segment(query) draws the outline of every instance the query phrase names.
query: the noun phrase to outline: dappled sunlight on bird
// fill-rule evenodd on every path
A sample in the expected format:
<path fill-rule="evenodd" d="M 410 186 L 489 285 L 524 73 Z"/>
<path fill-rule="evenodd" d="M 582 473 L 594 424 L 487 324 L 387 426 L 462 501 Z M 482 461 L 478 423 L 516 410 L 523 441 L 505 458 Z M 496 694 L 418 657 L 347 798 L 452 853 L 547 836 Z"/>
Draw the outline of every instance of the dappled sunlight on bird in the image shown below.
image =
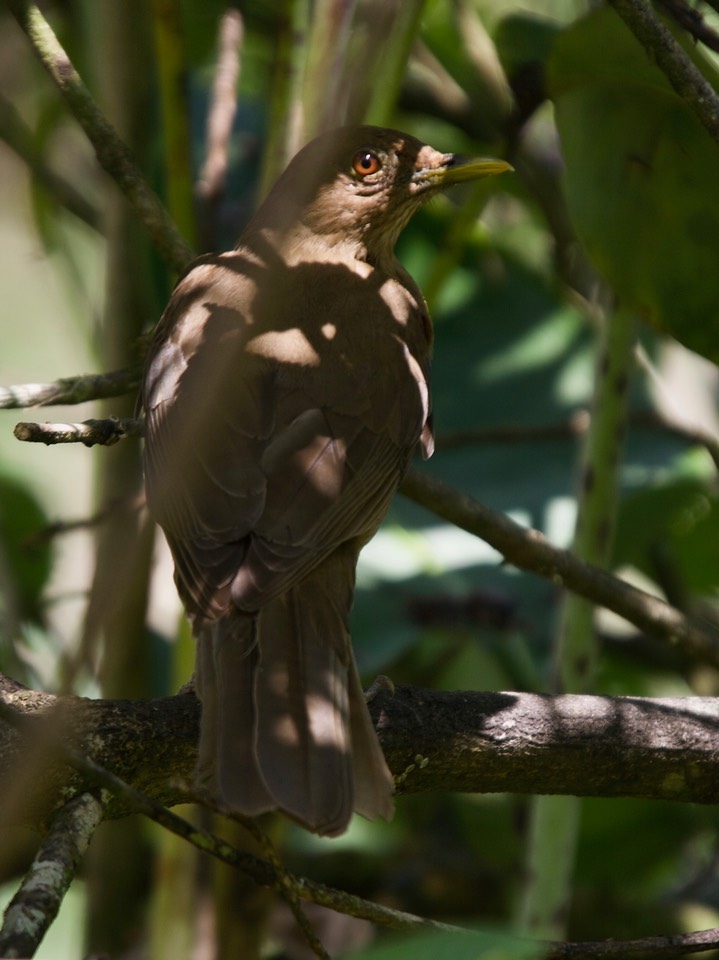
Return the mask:
<path fill-rule="evenodd" d="M 437 151 L 404 133 L 372 127 L 333 130 L 307 145 L 289 165 L 231 252 L 201 258 L 178 283 L 157 330 L 145 373 L 143 399 L 147 419 L 145 461 L 148 502 L 174 553 L 176 582 L 197 637 L 197 690 L 203 704 L 197 786 L 218 809 L 250 815 L 278 809 L 312 831 L 333 836 L 345 830 L 354 809 L 368 817 L 391 816 L 393 783 L 369 717 L 355 665 L 348 628 L 358 553 L 378 528 L 416 447 L 429 457 L 433 449 L 429 388 L 431 324 L 421 292 L 393 255 L 398 234 L 424 201 L 452 184 L 510 170 L 502 160 L 467 161 Z"/>

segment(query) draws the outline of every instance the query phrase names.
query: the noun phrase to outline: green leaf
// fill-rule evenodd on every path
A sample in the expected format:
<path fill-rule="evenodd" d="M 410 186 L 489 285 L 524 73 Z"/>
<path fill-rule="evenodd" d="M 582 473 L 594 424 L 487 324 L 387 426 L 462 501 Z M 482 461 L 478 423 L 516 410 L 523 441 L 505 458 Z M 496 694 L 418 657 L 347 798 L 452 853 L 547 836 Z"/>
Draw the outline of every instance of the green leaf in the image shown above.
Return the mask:
<path fill-rule="evenodd" d="M 719 272 L 716 268 L 716 252 L 719 247 L 719 148 L 613 11 L 603 7 L 572 26 L 556 42 L 549 67 L 549 82 L 566 163 L 566 188 L 571 217 L 578 234 L 597 270 L 636 314 L 694 350 L 716 361 L 719 357 Z M 713 70 L 693 56 L 711 81 L 717 80 Z"/>

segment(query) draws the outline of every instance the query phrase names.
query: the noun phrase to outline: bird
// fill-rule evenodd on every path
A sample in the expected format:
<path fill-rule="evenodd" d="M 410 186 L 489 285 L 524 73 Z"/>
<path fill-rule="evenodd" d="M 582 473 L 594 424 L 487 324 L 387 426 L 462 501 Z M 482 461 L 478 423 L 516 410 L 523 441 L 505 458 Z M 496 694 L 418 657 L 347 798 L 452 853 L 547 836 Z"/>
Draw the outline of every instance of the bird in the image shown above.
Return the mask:
<path fill-rule="evenodd" d="M 139 398 L 145 418 L 143 461 L 148 508 L 164 532 L 174 560 L 176 585 L 196 638 L 195 688 L 202 705 L 196 777 L 196 792 L 218 811 L 249 817 L 276 810 L 315 834 L 337 836 L 345 831 L 355 810 L 369 819 L 393 815 L 393 781 L 372 723 L 357 670 L 348 625 L 359 552 L 377 530 L 417 447 L 428 458 L 434 447 L 429 382 L 432 324 L 420 289 L 395 257 L 395 243 L 410 218 L 426 201 L 453 184 L 511 170 L 503 160 L 472 160 L 439 151 L 401 131 L 363 125 L 332 130 L 311 141 L 291 160 L 230 251 L 199 257 L 179 280 L 151 340 Z"/>

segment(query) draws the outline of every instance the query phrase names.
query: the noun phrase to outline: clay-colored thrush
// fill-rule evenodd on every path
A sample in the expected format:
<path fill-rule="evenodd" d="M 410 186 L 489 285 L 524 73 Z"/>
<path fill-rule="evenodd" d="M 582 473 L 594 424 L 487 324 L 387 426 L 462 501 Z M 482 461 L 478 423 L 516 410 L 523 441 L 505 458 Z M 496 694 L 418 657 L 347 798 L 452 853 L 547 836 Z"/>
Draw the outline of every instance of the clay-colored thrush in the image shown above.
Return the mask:
<path fill-rule="evenodd" d="M 196 687 L 203 704 L 197 783 L 219 809 L 250 815 L 278 809 L 313 831 L 334 836 L 344 831 L 354 809 L 368 817 L 391 816 L 393 783 L 371 723 L 356 670 L 348 628 L 358 552 L 377 530 L 418 442 L 426 458 L 433 451 L 428 380 L 432 327 L 420 290 L 394 257 L 395 241 L 413 213 L 433 195 L 454 183 L 499 173 L 510 168 L 502 161 L 468 161 L 436 150 L 401 132 L 371 127 L 337 129 L 314 140 L 291 161 L 231 252 L 201 257 L 180 280 L 159 325 L 147 365 L 142 399 L 146 413 L 145 471 L 149 507 L 166 534 L 175 562 L 175 579 L 197 638 Z"/>

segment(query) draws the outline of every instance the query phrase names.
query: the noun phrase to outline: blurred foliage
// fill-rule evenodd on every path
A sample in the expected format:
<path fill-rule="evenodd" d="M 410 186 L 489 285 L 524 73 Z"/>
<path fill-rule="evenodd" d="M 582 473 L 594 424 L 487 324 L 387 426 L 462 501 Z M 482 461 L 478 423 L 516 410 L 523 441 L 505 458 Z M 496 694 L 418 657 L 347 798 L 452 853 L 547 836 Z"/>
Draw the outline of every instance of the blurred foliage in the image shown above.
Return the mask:
<path fill-rule="evenodd" d="M 714 252 L 719 244 L 719 169 L 716 163 L 716 146 L 694 114 L 647 57 L 645 51 L 611 9 L 602 8 L 573 25 L 555 44 L 550 62 L 549 83 L 567 167 L 567 199 L 575 226 L 598 269 L 627 304 L 643 317 L 710 359 L 719 359 L 717 312 L 719 276 L 714 268 Z M 717 70 L 687 41 L 685 45 L 712 85 L 719 88 Z"/>
<path fill-rule="evenodd" d="M 631 564 L 653 580 L 661 582 L 663 570 L 668 565 L 671 572 L 665 590 L 670 593 L 669 584 L 674 582 L 678 595 L 673 602 L 696 595 L 713 595 L 719 585 L 719 505 L 715 491 L 709 482 L 689 476 L 679 476 L 675 480 L 648 485 L 640 491 L 626 497 L 619 514 L 615 553 L 617 564 Z"/>
<path fill-rule="evenodd" d="M 30 622 L 40 626 L 44 621 L 42 597 L 51 569 L 51 545 L 49 539 L 41 535 L 48 527 L 48 518 L 38 501 L 20 480 L 6 476 L 0 476 L 0 541 L 3 547 L 2 567 L 4 576 L 4 597 L 14 610 L 14 618 L 20 622 Z"/>
<path fill-rule="evenodd" d="M 716 476 L 707 454 L 663 421 L 655 387 L 680 349 L 667 333 L 710 359 L 717 358 L 719 187 L 716 147 L 612 11 L 563 0 L 540 0 L 529 13 L 513 0 L 427 0 L 391 122 L 446 150 L 507 155 L 517 174 L 440 198 L 414 219 L 400 241 L 399 256 L 430 298 L 436 331 L 433 387 L 438 453 L 424 468 L 567 545 L 572 540 L 581 436 L 574 426 L 593 396 L 600 306 L 618 299 L 652 324 L 641 331 L 645 365 L 637 365 L 631 391 L 629 434 L 623 460 L 613 567 L 643 578 L 680 607 L 715 615 L 719 562 Z M 550 689 L 559 594 L 554 584 L 504 566 L 489 548 L 398 497 L 380 534 L 362 555 L 352 624 L 358 659 L 368 675 L 382 670 L 398 681 L 442 688 Z M 508 796 L 401 796 L 392 824 L 356 823 L 343 839 L 324 841 L 288 826 L 273 826 L 282 855 L 294 870 L 423 915 L 509 931 L 522 887 L 528 799 Z M 107 190 L 88 149 L 5 14 L 0 25 L 0 79 L 28 127 L 32 150 L 14 147 L 33 175 L 26 185 L 19 165 L 0 153 L 12 190 L 24 189 L 28 200 L 0 245 L 7 317 L 24 316 L 45 282 L 48 335 L 12 323 L 13 364 L 25 371 L 57 360 L 57 336 L 78 357 L 93 353 L 94 315 L 102 314 L 102 296 L 90 283 L 109 242 L 79 218 L 71 194 L 41 175 L 40 162 L 102 214 Z M 690 905 L 719 912 L 716 812 L 670 803 L 596 800 L 584 804 L 568 936 L 594 939 L 681 931 Z M 79 628 L 65 613 L 83 567 L 43 536 L 51 520 L 91 516 L 86 471 L 108 451 L 73 449 L 62 471 L 0 439 L 0 456 L 25 459 L 25 475 L 0 474 L 0 572 L 3 669 L 11 669 L 29 643 L 46 658 L 42 675 L 60 681 L 60 651 L 75 650 Z M 227 183 L 215 220 L 214 246 L 230 246 L 255 204 L 283 61 L 280 41 L 309 42 L 289 29 L 291 16 L 306 10 L 308 29 L 339 6 L 251 1 L 243 5 L 244 43 Z M 681 660 L 627 628 L 599 622 L 605 646 L 596 692 L 643 695 L 717 693 L 715 672 Z M 193 175 L 202 166 L 218 29 L 225 2 L 179 3 Z M 154 875 L 152 929 L 194 933 L 209 909 L 207 867 L 170 846 L 146 867 Z M 350 104 L 377 104 L 371 65 L 357 58 L 375 18 L 397 16 L 397 6 L 363 0 L 347 41 L 339 90 Z M 58 3 L 48 10 L 68 49 L 94 90 L 92 18 L 86 5 Z M 167 198 L 157 62 L 147 64 L 147 110 L 152 132 L 147 175 Z M 708 429 L 716 430 L 716 372 L 692 355 L 683 378 L 666 384 L 677 402 L 701 389 Z M 423 937 L 367 947 L 365 958 L 465 956 L 463 942 Z M 33 288 L 12 274 L 20 234 L 22 250 L 41 248 L 55 271 Z M 152 691 L 174 689 L 172 617 L 153 651 Z M 267 947 L 275 957 L 302 957 L 293 936 L 274 918 Z M 365 935 L 347 927 L 336 944 L 331 921 L 317 921 L 318 934 L 338 957 Z M 519 957 L 515 949 L 488 933 L 485 945 L 466 947 L 471 957 Z M 195 885 L 196 916 L 189 918 L 187 883 L 172 897 L 172 865 L 181 862 Z M 155 260 L 147 269 L 163 297 L 171 282 Z M 152 584 L 156 596 L 173 591 L 164 568 Z M 374 38 L 373 64 L 391 51 L 384 36 Z M 7 382 L 19 376 L 6 358 L 0 371 Z M 71 304 L 58 331 L 59 300 Z M 3 413 L 3 432 L 8 435 L 16 417 Z M 708 77 L 715 69 L 691 49 Z M 0 138 L 10 142 L 0 113 Z"/>

